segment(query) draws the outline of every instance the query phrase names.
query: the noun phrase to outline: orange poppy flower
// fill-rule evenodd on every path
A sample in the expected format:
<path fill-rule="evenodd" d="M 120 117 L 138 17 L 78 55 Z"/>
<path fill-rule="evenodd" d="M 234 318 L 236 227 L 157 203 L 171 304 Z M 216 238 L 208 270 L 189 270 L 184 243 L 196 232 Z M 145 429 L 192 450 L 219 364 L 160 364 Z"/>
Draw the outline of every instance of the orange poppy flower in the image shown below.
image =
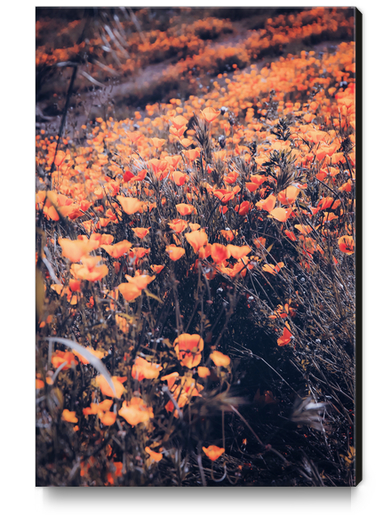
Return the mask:
<path fill-rule="evenodd" d="M 142 239 L 147 235 L 149 234 L 150 228 L 132 228 L 133 232 L 135 233 L 138 238 Z"/>
<path fill-rule="evenodd" d="M 227 368 L 231 362 L 230 357 L 218 351 L 213 351 L 210 355 L 210 357 L 215 365 L 219 367 L 223 367 Z"/>
<path fill-rule="evenodd" d="M 197 369 L 198 376 L 201 378 L 205 378 L 209 376 L 211 372 L 210 371 L 207 367 L 199 366 Z"/>
<path fill-rule="evenodd" d="M 162 367 L 158 364 L 151 363 L 141 357 L 137 357 L 134 364 L 132 368 L 132 377 L 141 382 L 144 378 L 149 379 L 153 379 L 157 378 Z"/>
<path fill-rule="evenodd" d="M 88 407 L 83 409 L 83 413 L 85 416 L 92 415 L 97 415 L 101 421 L 103 425 L 110 426 L 114 424 L 116 420 L 116 414 L 109 411 L 114 401 L 107 399 L 98 404 L 94 402 Z"/>
<path fill-rule="evenodd" d="M 207 456 L 213 461 L 217 460 L 225 451 L 225 449 L 214 445 L 212 445 L 207 448 L 203 447 L 202 448 L 202 449 Z"/>
<path fill-rule="evenodd" d="M 258 238 L 253 239 L 253 242 L 256 247 L 259 248 L 262 246 L 264 247 L 266 243 L 266 238 L 260 237 Z"/>
<path fill-rule="evenodd" d="M 36 378 L 36 389 L 41 389 L 43 388 L 45 384 L 43 380 L 39 378 Z"/>
<path fill-rule="evenodd" d="M 149 459 L 146 461 L 148 462 L 147 464 L 149 465 L 154 462 L 158 462 L 163 458 L 163 454 L 161 453 L 156 452 L 150 449 L 151 448 L 147 446 L 146 448 L 145 446 L 145 451 L 148 455 L 149 453 Z"/>
<path fill-rule="evenodd" d="M 154 417 L 153 411 L 153 407 L 148 407 L 142 399 L 138 397 L 132 397 L 131 402 L 124 401 L 121 408 L 117 413 L 122 417 L 132 426 L 147 422 Z"/>
<path fill-rule="evenodd" d="M 59 238 L 58 241 L 62 249 L 62 255 L 67 258 L 71 261 L 75 263 L 80 261 L 81 257 L 87 254 L 93 250 L 93 246 L 87 241 L 81 240 L 71 240 L 63 238 Z"/>
<path fill-rule="evenodd" d="M 256 184 L 252 182 L 246 182 L 246 187 L 250 192 L 254 192 L 259 186 Z"/>
<path fill-rule="evenodd" d="M 351 192 L 352 188 L 352 184 L 353 184 L 351 179 L 350 179 L 340 187 L 338 189 L 339 191 L 344 192 Z"/>
<path fill-rule="evenodd" d="M 269 315 L 269 317 L 270 319 L 285 318 L 288 316 L 288 312 L 282 305 L 278 305 L 273 315 Z"/>
<path fill-rule="evenodd" d="M 104 192 L 102 188 L 102 187 L 98 186 L 100 187 L 98 187 L 94 190 L 94 194 L 99 200 L 103 199 Z"/>
<path fill-rule="evenodd" d="M 285 222 L 289 217 L 293 209 L 276 208 L 271 211 L 269 216 L 271 215 L 272 217 L 281 222 Z"/>
<path fill-rule="evenodd" d="M 277 199 L 274 195 L 269 195 L 265 200 L 261 200 L 256 203 L 255 206 L 260 210 L 264 210 L 269 212 L 273 210 Z"/>
<path fill-rule="evenodd" d="M 338 245 L 340 250 L 345 253 L 349 255 L 355 254 L 354 253 L 354 249 L 355 245 L 353 237 L 348 235 L 344 235 L 338 239 Z"/>
<path fill-rule="evenodd" d="M 170 245 L 166 247 L 166 251 L 169 255 L 169 256 L 172 261 L 176 261 L 180 259 L 185 253 L 185 249 L 178 247 L 173 244 Z"/>
<path fill-rule="evenodd" d="M 110 426 L 114 424 L 116 420 L 117 416 L 114 412 L 107 411 L 107 412 L 102 413 L 98 414 L 100 420 L 102 424 L 106 426 Z"/>
<path fill-rule="evenodd" d="M 233 200 L 236 194 L 234 191 L 228 191 L 224 193 L 224 192 L 216 190 L 216 191 L 212 192 L 221 200 L 222 204 L 226 204 L 230 201 Z"/>
<path fill-rule="evenodd" d="M 231 184 L 235 183 L 238 177 L 239 177 L 239 173 L 235 172 L 236 171 L 231 171 L 226 176 L 225 175 L 223 179 L 226 184 Z M 216 152 L 215 151 L 214 156 L 215 158 L 220 157 L 221 157 L 221 154 Z"/>
<path fill-rule="evenodd" d="M 192 397 L 196 396 L 200 396 L 200 392 L 203 388 L 203 386 L 199 384 L 191 377 L 184 377 L 180 378 L 180 384 L 175 384 L 178 374 L 174 373 L 161 379 L 167 380 L 167 382 L 171 392 L 178 405 L 179 409 L 183 407 L 189 403 Z M 177 418 L 179 417 L 177 410 L 174 411 L 174 403 L 170 400 L 165 407 L 168 412 L 174 412 L 174 416 Z"/>
<path fill-rule="evenodd" d="M 204 347 L 204 341 L 200 336 L 196 334 L 192 335 L 185 333 L 176 338 L 174 342 L 174 348 L 178 358 L 183 366 L 185 366 L 188 368 L 192 368 L 199 365 L 201 361 L 201 354 Z"/>
<path fill-rule="evenodd" d="M 172 391 L 172 389 L 176 381 L 179 376 L 179 374 L 178 372 L 174 372 L 161 378 L 161 380 L 166 381 L 167 381 L 168 388 Z"/>
<path fill-rule="evenodd" d="M 215 109 L 211 107 L 207 107 L 202 111 L 201 112 L 202 117 L 209 123 L 213 122 L 220 114 L 220 111 Z"/>
<path fill-rule="evenodd" d="M 151 138 L 150 140 L 152 144 L 155 148 L 159 149 L 167 142 L 165 141 L 167 140 L 158 138 L 154 137 L 156 138 Z"/>
<path fill-rule="evenodd" d="M 192 231 L 191 233 L 187 233 L 186 232 L 185 237 L 189 243 L 192 247 L 195 253 L 198 253 L 199 250 L 208 243 L 208 238 L 207 234 L 203 231 L 195 230 L 197 231 Z"/>
<path fill-rule="evenodd" d="M 205 247 L 200 248 L 199 253 L 198 252 L 199 259 L 206 259 L 211 255 L 211 251 L 212 245 L 208 243 Z"/>
<path fill-rule="evenodd" d="M 151 265 L 151 267 L 152 271 L 156 274 L 158 274 L 162 271 L 165 266 L 166 265 Z"/>
<path fill-rule="evenodd" d="M 230 276 L 235 277 L 239 272 L 242 277 L 246 277 L 245 276 L 247 272 L 247 268 L 252 269 L 254 265 L 250 264 L 249 263 L 249 258 L 246 256 L 244 256 L 233 266 L 232 271 L 232 275 Z"/>
<path fill-rule="evenodd" d="M 303 119 L 306 123 L 310 123 L 315 117 L 316 116 L 310 113 L 306 113 L 303 117 Z"/>
<path fill-rule="evenodd" d="M 191 231 L 195 231 L 199 229 L 200 228 L 200 224 L 194 223 L 190 223 L 189 221 L 189 224 L 188 224 L 191 230 Z"/>
<path fill-rule="evenodd" d="M 275 266 L 271 264 L 265 264 L 262 268 L 263 271 L 270 273 L 273 275 L 277 275 L 277 273 L 282 269 L 280 268 L 284 267 L 284 263 L 282 262 L 280 262 Z"/>
<path fill-rule="evenodd" d="M 269 161 L 269 157 L 266 155 L 262 155 L 264 156 L 258 156 L 254 158 L 255 162 L 260 166 L 262 166 L 265 162 Z"/>
<path fill-rule="evenodd" d="M 218 269 L 220 273 L 228 275 L 230 277 L 234 277 L 234 275 L 236 275 L 231 267 L 227 267 L 225 266 L 221 263 L 222 264 L 218 264 L 216 268 Z"/>
<path fill-rule="evenodd" d="M 148 171 L 147 169 L 144 169 L 140 171 L 137 176 L 135 176 L 132 180 L 132 182 L 140 182 L 144 180 Z"/>
<path fill-rule="evenodd" d="M 142 258 L 150 253 L 150 249 L 139 247 L 134 247 L 132 250 L 133 253 L 135 258 L 136 258 L 136 262 L 137 264 L 137 260 Z"/>
<path fill-rule="evenodd" d="M 99 218 L 99 223 L 97 224 L 97 228 L 103 228 L 105 227 L 111 222 L 109 218 Z"/>
<path fill-rule="evenodd" d="M 230 253 L 230 255 L 234 258 L 238 260 L 242 258 L 251 252 L 251 248 L 250 247 L 246 245 L 242 246 L 236 246 L 228 243 L 227 248 Z"/>
<path fill-rule="evenodd" d="M 289 187 L 279 193 L 278 198 L 279 201 L 283 204 L 293 204 L 295 201 L 300 191 L 300 189 L 295 186 L 289 186 Z"/>
<path fill-rule="evenodd" d="M 188 138 L 184 138 L 180 140 L 181 145 L 185 148 L 187 148 L 193 143 L 192 139 Z"/>
<path fill-rule="evenodd" d="M 124 212 L 129 215 L 130 215 L 134 214 L 138 212 L 142 212 L 144 203 L 139 200 L 139 199 L 131 197 L 117 196 L 116 198 L 120 203 Z"/>
<path fill-rule="evenodd" d="M 323 197 L 319 202 L 317 206 L 319 209 L 323 210 L 331 208 L 332 209 L 336 209 L 341 203 L 342 202 L 338 199 L 336 200 L 332 197 Z"/>
<path fill-rule="evenodd" d="M 57 221 L 60 219 L 58 214 L 57 211 L 54 206 L 47 207 L 46 204 L 43 209 L 43 211 L 45 215 L 48 218 L 52 220 Z"/>
<path fill-rule="evenodd" d="M 313 230 L 311 226 L 307 225 L 295 224 L 295 226 L 294 226 L 301 234 L 305 235 L 309 234 Z"/>
<path fill-rule="evenodd" d="M 55 284 L 51 285 L 51 287 L 54 291 L 62 297 L 66 295 L 67 297 L 67 301 L 72 305 L 76 305 L 78 301 L 77 295 L 72 295 L 72 291 L 69 288 L 59 284 Z"/>
<path fill-rule="evenodd" d="M 175 219 L 168 223 L 168 224 L 173 231 L 177 234 L 181 233 L 187 227 L 188 223 L 187 221 L 180 219 Z"/>
<path fill-rule="evenodd" d="M 227 259 L 231 256 L 229 249 L 223 245 L 222 244 L 214 243 L 211 247 L 211 256 L 214 262 L 217 264 L 221 263 Z"/>
<path fill-rule="evenodd" d="M 200 154 L 200 150 L 197 148 L 195 149 L 190 149 L 184 152 L 185 156 L 190 160 L 188 161 L 193 161 L 198 158 L 199 158 Z"/>
<path fill-rule="evenodd" d="M 186 129 L 186 127 L 185 126 L 181 127 L 183 128 L 177 129 L 173 126 L 172 125 L 169 129 L 169 132 L 175 136 L 179 139 L 182 138 L 183 135 Z"/>
<path fill-rule="evenodd" d="M 295 233 L 293 231 L 285 230 L 284 232 L 289 239 L 293 241 L 296 241 L 297 239 Z"/>
<path fill-rule="evenodd" d="M 92 234 L 90 239 L 93 239 L 94 236 L 100 236 L 100 244 L 102 244 L 111 245 L 114 239 L 114 237 L 113 235 L 105 234 Z"/>
<path fill-rule="evenodd" d="M 81 285 L 81 281 L 79 280 L 74 279 L 70 279 L 69 282 L 69 287 L 72 292 L 80 291 Z"/>
<path fill-rule="evenodd" d="M 240 205 L 235 207 L 235 211 L 237 211 L 240 216 L 245 216 L 249 211 L 251 207 L 251 203 L 249 201 L 245 201 L 240 204 Z"/>
<path fill-rule="evenodd" d="M 78 422 L 78 418 L 75 416 L 76 412 L 74 411 L 69 411 L 68 409 L 64 409 L 62 413 L 62 420 L 72 423 L 76 423 Z"/>
<path fill-rule="evenodd" d="M 155 158 L 150 160 L 149 159 L 148 163 L 151 167 L 154 173 L 156 174 L 160 174 L 165 171 L 168 165 L 168 163 L 167 161 L 163 161 Z"/>
<path fill-rule="evenodd" d="M 336 219 L 338 219 L 338 216 L 333 213 L 329 212 L 326 212 L 325 215 L 324 220 L 323 220 L 326 224 L 326 222 L 330 222 Z"/>
<path fill-rule="evenodd" d="M 91 346 L 88 346 L 87 349 L 88 351 L 99 359 L 102 359 L 107 353 L 93 349 Z M 76 351 L 74 349 L 73 352 L 81 362 L 85 365 L 89 364 L 89 360 L 84 357 Z"/>
<path fill-rule="evenodd" d="M 63 163 L 66 157 L 66 153 L 64 151 L 58 150 L 54 159 L 54 163 L 58 168 Z M 50 164 L 52 164 L 51 162 Z"/>
<path fill-rule="evenodd" d="M 174 181 L 177 186 L 183 186 L 188 179 L 188 175 L 185 173 L 177 171 L 176 171 L 172 173 L 172 177 Z"/>
<path fill-rule="evenodd" d="M 85 256 L 81 258 L 82 264 L 88 271 L 90 271 L 94 270 L 97 265 L 98 265 L 102 258 L 99 256 Z"/>
<path fill-rule="evenodd" d="M 330 158 L 331 164 L 336 165 L 339 163 L 344 161 L 344 153 L 342 152 L 335 152 Z"/>
<path fill-rule="evenodd" d="M 106 245 L 102 244 L 101 246 L 109 255 L 115 259 L 117 259 L 127 253 L 132 246 L 132 242 L 131 244 L 128 240 L 124 240 L 120 242 L 119 242 L 114 245 Z"/>
<path fill-rule="evenodd" d="M 328 175 L 327 171 L 323 170 L 322 170 L 315 175 L 318 180 L 320 181 L 324 181 L 324 180 Z"/>
<path fill-rule="evenodd" d="M 183 216 L 185 216 L 195 212 L 195 207 L 191 205 L 182 203 L 176 205 L 177 211 Z"/>
<path fill-rule="evenodd" d="M 108 267 L 105 265 L 96 266 L 96 262 L 94 259 L 93 263 L 95 263 L 94 266 L 91 266 L 91 262 L 89 261 L 82 265 L 78 264 L 73 264 L 71 267 L 71 272 L 73 276 L 77 279 L 81 280 L 85 280 L 93 282 L 100 280 L 108 274 Z M 100 258 L 101 260 L 100 256 L 97 256 L 99 262 Z"/>
<path fill-rule="evenodd" d="M 291 339 L 293 336 L 290 330 L 290 327 L 288 323 L 286 323 L 284 329 L 282 336 L 279 338 L 278 338 L 277 342 L 278 346 L 284 346 L 290 343 Z"/>
<path fill-rule="evenodd" d="M 142 291 L 142 289 L 138 288 L 135 284 L 131 283 L 121 283 L 118 287 L 118 289 L 126 301 L 130 302 L 134 300 L 141 295 Z"/>
<path fill-rule="evenodd" d="M 184 117 L 181 115 L 179 115 L 175 117 L 170 119 L 170 120 L 175 128 L 176 129 L 180 129 L 188 124 L 188 120 Z"/>
<path fill-rule="evenodd" d="M 259 186 L 263 184 L 267 179 L 267 177 L 263 175 L 250 175 L 251 181 L 253 183 L 258 185 Z"/>
<path fill-rule="evenodd" d="M 232 230 L 221 230 L 220 232 L 224 238 L 228 241 L 233 241 L 234 237 L 234 234 Z"/>
<path fill-rule="evenodd" d="M 104 412 L 109 411 L 114 401 L 107 399 L 99 403 L 93 402 L 91 403 L 90 407 L 84 408 L 82 413 L 86 416 L 95 414 L 99 414 L 100 412 Z"/>
<path fill-rule="evenodd" d="M 96 377 L 96 381 L 102 393 L 103 394 L 110 397 L 114 397 L 114 394 L 109 384 L 103 375 L 99 375 Z M 113 375 L 111 378 L 113 382 L 115 390 L 115 397 L 120 398 L 125 390 L 124 386 L 123 386 L 122 382 L 126 381 L 126 377 L 124 378 L 118 377 Z"/>
<path fill-rule="evenodd" d="M 127 169 L 123 175 L 123 180 L 125 183 L 130 181 L 131 179 L 135 177 L 133 173 L 128 170 Z"/>
<path fill-rule="evenodd" d="M 64 363 L 68 363 L 61 369 L 64 370 L 68 370 L 73 365 L 77 365 L 78 361 L 76 357 L 72 352 L 68 351 L 61 351 L 57 350 L 56 352 L 52 354 L 52 356 L 51 361 L 54 367 L 57 368 Z"/>

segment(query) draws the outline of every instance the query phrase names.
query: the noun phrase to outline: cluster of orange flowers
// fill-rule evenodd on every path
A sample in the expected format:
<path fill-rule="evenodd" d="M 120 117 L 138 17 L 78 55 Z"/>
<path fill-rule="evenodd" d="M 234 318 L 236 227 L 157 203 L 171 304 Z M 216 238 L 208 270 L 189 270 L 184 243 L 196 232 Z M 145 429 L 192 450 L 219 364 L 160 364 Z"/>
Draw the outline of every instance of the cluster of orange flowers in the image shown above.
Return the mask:
<path fill-rule="evenodd" d="M 202 93 L 206 93 L 209 89 L 209 84 L 204 80 L 209 74 L 214 75 L 232 68 L 244 68 L 261 57 L 282 49 L 287 48 L 294 44 L 299 44 L 316 37 L 320 39 L 338 34 L 352 38 L 353 34 L 354 18 L 347 18 L 343 10 L 337 9 L 314 8 L 305 14 L 300 15 L 307 24 L 294 23 L 294 26 L 278 26 L 268 25 L 267 28 L 249 32 L 249 36 L 239 44 L 232 45 L 223 43 L 216 47 L 208 46 L 198 53 L 193 54 L 189 53 L 185 59 L 169 66 L 158 80 L 158 84 L 162 87 L 175 83 L 179 76 L 182 80 L 189 81 L 189 85 L 197 85 Z"/>
<path fill-rule="evenodd" d="M 216 18 L 208 17 L 188 25 L 179 23 L 170 26 L 166 31 L 158 30 L 143 30 L 141 38 L 139 33 L 133 30 L 133 23 L 124 19 L 120 23 L 122 36 L 128 36 L 120 39 L 124 46 L 121 54 L 121 75 L 124 77 L 152 63 L 159 62 L 173 57 L 177 60 L 203 51 L 206 46 L 205 40 L 214 39 L 225 33 L 230 33 L 234 31 L 232 24 L 229 20 L 221 20 Z M 101 37 L 97 36 L 88 40 L 88 45 L 84 42 L 66 47 L 54 48 L 48 44 L 38 46 L 36 53 L 36 66 L 52 66 L 60 62 L 73 61 L 78 53 L 88 51 L 98 59 L 104 59 L 105 65 L 114 71 L 119 63 L 103 49 L 108 45 Z M 56 38 L 59 42 L 64 34 L 73 30 L 80 30 L 80 24 L 78 20 L 69 23 L 67 27 L 58 29 Z M 50 26 L 50 22 L 37 21 L 37 36 L 42 35 Z M 100 80 L 107 78 L 107 72 L 103 69 L 96 66 L 93 73 L 94 77 Z M 116 48 L 115 39 L 106 33 L 107 41 Z"/>
<path fill-rule="evenodd" d="M 265 55 L 266 51 L 271 48 L 281 48 L 294 42 L 297 44 L 306 42 L 310 42 L 317 37 L 328 36 L 326 37 L 334 36 L 338 33 L 345 37 L 352 38 L 354 22 L 353 18 L 347 18 L 345 9 L 316 7 L 308 11 L 303 11 L 295 15 L 280 15 L 267 21 L 264 29 L 252 32 L 245 42 L 244 45 L 250 56 L 254 59 Z"/>
<path fill-rule="evenodd" d="M 346 9 L 317 7 L 294 15 L 282 15 L 267 21 L 265 28 L 248 31 L 248 36 L 241 43 L 233 45 L 223 43 L 216 47 L 206 45 L 204 40 L 213 39 L 235 30 L 231 22 L 211 17 L 187 25 L 176 22 L 165 31 L 159 30 L 143 31 L 142 36 L 132 30 L 133 24 L 125 20 L 120 21 L 122 29 L 121 76 L 131 75 L 149 64 L 171 58 L 175 59 L 175 64 L 170 65 L 158 82 L 163 84 L 189 74 L 194 76 L 189 83 L 195 82 L 197 76 L 212 75 L 223 71 L 234 63 L 240 68 L 244 68 L 259 58 L 292 45 L 311 41 L 315 38 L 324 39 L 341 37 L 353 39 L 354 18 L 348 17 Z M 64 48 L 47 48 L 43 45 L 37 48 L 36 57 L 37 66 L 51 66 L 60 62 L 71 61 L 81 52 L 89 52 L 102 61 L 109 70 L 94 64 L 89 72 L 95 78 L 103 82 L 118 66 L 118 58 L 114 59 L 111 52 L 104 51 L 106 43 L 99 37 L 89 39 L 87 46 L 84 42 Z M 116 49 L 119 44 L 106 33 L 106 40 Z M 46 22 L 41 22 L 37 28 L 37 32 L 43 32 Z M 61 29 L 60 34 L 66 29 Z"/>
<path fill-rule="evenodd" d="M 124 221 L 126 216 L 134 217 L 131 225 L 138 224 L 158 207 L 150 177 L 154 177 L 160 184 L 168 180 L 177 199 L 176 212 L 181 217 L 166 220 L 174 235 L 165 246 L 170 260 L 177 261 L 185 255 L 187 241 L 199 260 L 211 259 L 216 268 L 206 276 L 213 277 L 217 270 L 234 278 L 239 272 L 243 275 L 256 264 L 257 258 L 249 245 L 233 245 L 234 232 L 222 230 L 221 237 L 230 243 L 211 242 L 196 207 L 200 200 L 200 191 L 193 184 L 188 171 L 201 156 L 193 131 L 187 129 L 188 120 L 197 110 L 208 125 L 215 149 L 207 166 L 209 175 L 218 162 L 228 163 L 234 157 L 240 157 L 248 164 L 252 158 L 246 144 L 254 140 L 258 142 L 254 159 L 257 171 L 245 178 L 230 165 L 222 177 L 225 187 L 218 187 L 209 181 L 204 184 L 206 190 L 220 201 L 219 211 L 224 215 L 231 206 L 242 218 L 257 210 L 261 220 L 265 215 L 282 224 L 282 234 L 292 241 L 301 242 L 304 254 L 309 258 L 316 252 L 323 253 L 322 247 L 311 235 L 321 228 L 322 238 L 329 234 L 327 225 L 338 219 L 353 202 L 349 196 L 343 202 L 328 193 L 315 205 L 308 204 L 307 211 L 298 210 L 296 199 L 305 200 L 306 181 L 297 180 L 276 195 L 273 191 L 277 178 L 266 175 L 264 165 L 274 152 L 290 152 L 304 172 L 315 162 L 317 179 L 342 194 L 351 192 L 355 177 L 354 130 L 355 126 L 353 64 L 353 45 L 342 44 L 336 54 L 316 59 L 313 52 L 295 59 L 282 59 L 257 73 L 255 68 L 249 73 L 239 74 L 223 88 L 219 88 L 202 98 L 191 97 L 186 103 L 175 99 L 165 106 L 148 106 L 147 110 L 154 118 L 138 120 L 138 130 L 129 130 L 130 120 L 101 122 L 90 133 L 87 147 L 68 146 L 55 156 L 56 170 L 53 177 L 54 191 L 37 193 L 37 206 L 49 220 L 58 221 L 60 216 L 73 220 L 82 219 L 81 223 L 90 236 L 81 235 L 74 241 L 59 239 L 65 257 L 72 261 L 70 290 L 77 291 L 81 280 L 94 281 L 101 280 L 108 274 L 108 266 L 101 262 L 105 255 L 91 256 L 90 252 L 102 249 L 115 260 L 127 254 L 129 260 L 139 268 L 135 277 L 127 276 L 128 282 L 117 287 L 127 301 L 134 300 L 154 277 L 141 274 L 149 255 L 148 242 L 151 227 L 131 227 L 139 246 L 125 239 L 113 244 L 113 235 L 96 232 Z M 277 114 L 283 115 L 292 114 L 301 120 L 285 142 L 273 133 L 276 122 L 268 119 L 268 111 L 260 108 L 270 99 L 261 96 L 274 87 Z M 284 96 L 296 89 L 297 96 L 320 80 L 315 73 L 322 67 L 330 74 L 322 81 L 324 86 L 313 95 L 310 103 L 284 102 Z M 53 160 L 56 141 L 37 135 L 37 163 L 48 171 Z M 339 249 L 348 254 L 354 251 L 352 226 L 346 226 L 347 234 L 339 236 Z M 351 148 L 347 154 L 338 150 L 342 143 L 336 129 L 348 131 Z M 238 116 L 244 108 L 245 121 L 232 130 L 228 110 Z M 270 264 L 262 265 L 265 272 L 276 274 L 284 264 Z M 317 123 L 321 116 L 325 124 L 334 124 L 335 128 L 326 131 Z M 178 155 L 167 151 L 173 144 L 179 144 L 182 150 Z M 225 133 L 225 148 L 219 148 L 217 134 Z M 151 270 L 161 270 L 167 263 L 150 263 Z M 341 91 L 334 79 L 347 81 L 348 86 Z M 110 159 L 103 146 L 116 152 L 117 159 Z M 310 223 L 301 224 L 303 212 Z M 163 207 L 167 200 L 163 195 L 159 201 Z M 264 120 L 254 116 L 257 108 Z M 224 114 L 216 107 L 227 106 Z M 341 180 L 348 172 L 349 178 Z"/>
<path fill-rule="evenodd" d="M 255 66 L 245 73 L 237 72 L 221 86 L 216 80 L 213 90 L 203 96 L 146 106 L 146 116 L 136 112 L 135 120 L 99 120 L 82 130 L 87 142 L 85 146 L 77 144 L 77 140 L 64 139 L 56 153 L 57 140 L 43 132 L 36 137 L 40 189 L 36 195 L 37 214 L 49 229 L 56 227 L 62 235 L 61 221 L 72 227 L 76 237 L 60 237 L 52 230 L 46 246 L 51 253 L 60 246 L 64 264 L 59 282 L 48 275 L 51 290 L 68 301 L 76 309 L 93 282 L 112 300 L 106 310 L 115 312 L 115 321 L 121 332 L 127 332 L 132 321 L 116 308 L 153 295 L 149 289 L 159 285 L 165 269 L 173 271 L 178 261 L 185 266 L 187 274 L 201 273 L 209 283 L 217 276 L 227 281 L 242 281 L 250 271 L 274 282 L 289 271 L 289 264 L 274 257 L 268 234 L 257 229 L 270 223 L 286 246 L 295 245 L 301 267 L 310 271 L 317 262 L 332 260 L 333 267 L 353 255 L 354 249 L 355 123 L 354 45 L 343 42 L 334 53 L 316 57 L 315 52 L 287 57 L 259 70 Z M 82 410 L 83 417 L 96 416 L 102 425 L 111 426 L 120 420 L 132 427 L 141 425 L 151 431 L 155 411 L 137 385 L 150 381 L 157 381 L 170 397 L 164 409 L 178 419 L 183 408 L 202 395 L 208 376 L 230 370 L 231 358 L 216 349 L 207 353 L 202 335 L 183 332 L 171 343 L 178 370 L 168 374 L 153 356 L 136 355 L 128 376 L 112 376 L 114 391 L 103 375 L 97 375 L 94 385 L 104 398 L 99 402 L 98 396 Z M 288 298 L 285 305 L 271 306 L 273 313 L 269 319 L 276 321 L 276 346 L 294 345 L 296 305 Z M 50 385 L 58 372 L 64 373 L 81 362 L 88 367 L 88 362 L 75 352 L 57 351 L 52 354 L 51 365 L 57 371 L 45 381 Z M 226 451 L 213 445 L 202 449 L 211 460 L 217 459 Z M 69 424 L 81 423 L 75 411 L 63 410 L 62 419 Z M 316 180 L 319 186 L 317 199 L 308 193 L 308 182 Z M 146 447 L 150 462 L 158 462 L 164 455 Z M 239 228 L 245 225 L 253 227 L 251 238 L 243 239 Z M 43 177 L 55 162 L 49 191 Z M 118 462 L 113 462 L 110 483 L 121 473 Z M 202 129 L 211 143 L 209 151 L 198 137 Z M 159 239 L 161 255 L 151 252 L 152 242 Z M 89 347 L 99 360 L 104 355 L 102 349 Z M 37 388 L 46 387 L 42 377 L 37 377 Z M 290 121 L 289 131 L 281 126 L 281 120 Z M 194 114 L 198 117 L 198 129 L 190 121 Z M 92 463 L 83 463 L 82 470 L 85 474 Z M 292 172 L 285 181 L 281 182 L 286 169 Z M 117 412 L 113 399 L 123 401 Z M 322 8 L 315 12 L 323 24 Z M 129 385 L 130 375 L 137 386 Z M 318 21 L 310 26 L 317 31 Z M 304 36 L 301 26 L 295 28 Z M 91 297 L 89 307 L 96 301 Z"/>

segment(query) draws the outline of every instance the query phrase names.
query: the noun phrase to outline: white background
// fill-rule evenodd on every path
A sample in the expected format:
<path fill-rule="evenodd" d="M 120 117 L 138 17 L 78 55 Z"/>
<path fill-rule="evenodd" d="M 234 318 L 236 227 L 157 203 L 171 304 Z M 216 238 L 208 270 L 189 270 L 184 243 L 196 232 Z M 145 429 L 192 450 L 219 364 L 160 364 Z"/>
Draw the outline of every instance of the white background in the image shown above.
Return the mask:
<path fill-rule="evenodd" d="M 0 362 L 1 394 L 0 401 L 2 505 L 6 513 L 51 514 L 120 513 L 120 511 L 144 514 L 182 513 L 186 515 L 221 512 L 227 513 L 256 512 L 279 514 L 313 513 L 317 515 L 350 513 L 386 513 L 389 509 L 388 492 L 390 488 L 389 447 L 390 431 L 389 388 L 391 338 L 388 322 L 390 318 L 389 228 L 391 199 L 390 178 L 390 37 L 390 3 L 383 1 L 373 0 L 365 3 L 360 0 L 355 6 L 363 13 L 363 67 L 364 193 L 364 284 L 363 297 L 364 321 L 364 480 L 357 488 L 325 489 L 216 488 L 206 489 L 109 489 L 35 488 L 34 351 L 35 284 L 34 261 L 34 192 L 35 84 L 35 6 L 23 1 L 3 4 L 0 60 L 2 93 L 1 118 L 1 233 L 1 274 L 0 293 L 1 303 Z M 218 6 L 347 6 L 344 2 L 285 2 L 269 1 L 265 4 L 214 1 L 211 5 Z M 206 2 L 171 2 L 164 4 L 147 2 L 147 6 L 205 6 Z M 39 6 L 75 6 L 76 2 L 52 3 L 41 2 Z M 102 6 L 119 4 L 83 1 L 80 6 Z M 142 6 L 143 1 L 131 5 Z"/>

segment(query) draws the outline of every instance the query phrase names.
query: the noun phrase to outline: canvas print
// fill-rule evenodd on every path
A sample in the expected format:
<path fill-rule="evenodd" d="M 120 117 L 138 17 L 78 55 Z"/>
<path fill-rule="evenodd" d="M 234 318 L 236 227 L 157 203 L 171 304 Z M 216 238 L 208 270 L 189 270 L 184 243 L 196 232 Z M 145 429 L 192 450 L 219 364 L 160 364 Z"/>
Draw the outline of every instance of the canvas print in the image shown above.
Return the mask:
<path fill-rule="evenodd" d="M 361 15 L 354 7 L 298 8 L 180 7 L 36 8 L 36 349 L 35 372 L 36 404 L 36 486 L 169 487 L 356 486 L 361 479 L 360 194 Z"/>

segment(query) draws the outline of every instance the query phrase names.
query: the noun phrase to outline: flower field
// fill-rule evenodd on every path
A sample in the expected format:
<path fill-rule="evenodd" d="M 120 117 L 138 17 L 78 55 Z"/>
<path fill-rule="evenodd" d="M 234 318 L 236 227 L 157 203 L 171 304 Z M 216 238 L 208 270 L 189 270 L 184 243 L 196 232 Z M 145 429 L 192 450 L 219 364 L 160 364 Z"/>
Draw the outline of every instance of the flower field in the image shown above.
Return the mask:
<path fill-rule="evenodd" d="M 355 486 L 356 308 L 356 67 L 353 9 L 333 8 L 258 11 L 249 18 L 218 8 L 201 10 L 146 10 L 109 12 L 91 35 L 84 17 L 59 20 L 44 13 L 37 20 L 37 100 L 55 97 L 62 106 L 56 130 L 47 122 L 40 123 L 36 132 L 36 475 L 39 486 Z M 117 110 L 108 100 L 100 115 L 76 119 L 77 98 L 127 82 L 141 70 L 165 62 L 164 70 L 147 83 L 138 82 Z"/>

